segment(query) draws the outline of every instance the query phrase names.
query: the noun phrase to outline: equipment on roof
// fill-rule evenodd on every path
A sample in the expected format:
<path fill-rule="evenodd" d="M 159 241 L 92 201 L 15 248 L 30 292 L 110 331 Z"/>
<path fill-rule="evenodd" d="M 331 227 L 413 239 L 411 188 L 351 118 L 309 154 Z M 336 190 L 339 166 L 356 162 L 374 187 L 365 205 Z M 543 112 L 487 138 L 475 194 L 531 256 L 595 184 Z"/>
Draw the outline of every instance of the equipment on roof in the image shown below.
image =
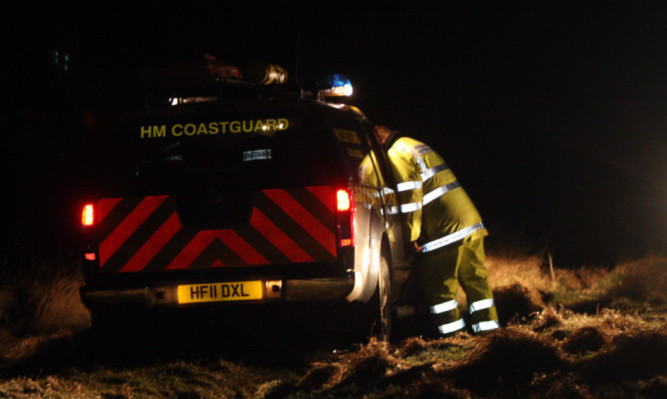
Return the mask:
<path fill-rule="evenodd" d="M 205 64 L 179 64 L 167 65 L 158 70 L 147 93 L 147 102 L 159 106 L 177 106 L 194 103 L 211 102 L 242 97 L 283 98 L 297 98 L 328 102 L 335 98 L 334 103 L 342 102 L 341 97 L 350 97 L 354 91 L 350 80 L 344 75 L 336 74 L 305 78 L 289 81 L 286 69 L 276 64 L 257 62 L 251 63 L 244 74 L 236 67 L 219 62 L 213 55 L 204 54 Z"/>
<path fill-rule="evenodd" d="M 248 82 L 262 85 L 283 84 L 287 83 L 288 75 L 287 71 L 282 67 L 278 65 L 255 62 L 252 62 L 248 68 L 246 76 Z"/>
<path fill-rule="evenodd" d="M 353 87 L 349 79 L 343 75 L 335 74 L 328 77 L 328 85 L 326 85 L 326 88 L 321 89 L 318 93 L 318 98 L 331 97 L 350 97 L 353 93 Z"/>
<path fill-rule="evenodd" d="M 206 61 L 206 66 L 210 74 L 213 78 L 217 80 L 234 78 L 235 79 L 244 79 L 239 69 L 236 67 L 221 63 L 213 56 L 209 54 L 204 54 Z"/>

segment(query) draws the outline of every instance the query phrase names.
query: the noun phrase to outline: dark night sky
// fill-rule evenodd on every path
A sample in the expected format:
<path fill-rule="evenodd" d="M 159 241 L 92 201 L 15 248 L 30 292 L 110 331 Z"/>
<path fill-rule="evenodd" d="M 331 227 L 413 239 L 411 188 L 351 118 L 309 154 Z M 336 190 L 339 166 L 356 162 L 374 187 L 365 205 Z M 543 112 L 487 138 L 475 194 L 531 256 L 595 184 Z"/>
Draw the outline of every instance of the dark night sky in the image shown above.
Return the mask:
<path fill-rule="evenodd" d="M 32 120 L 36 115 L 59 115 L 103 108 L 125 95 L 143 66 L 196 57 L 206 52 L 244 68 L 252 59 L 275 62 L 302 76 L 326 73 L 345 73 L 357 87 L 354 101 L 374 121 L 382 122 L 429 143 L 443 155 L 479 208 L 491 231 L 490 246 L 506 238 L 539 246 L 550 240 L 558 264 L 602 263 L 645 254 L 649 250 L 667 252 L 667 7 L 657 2 L 545 2 L 463 2 L 459 5 L 416 6 L 406 2 L 317 2 L 216 2 L 183 2 L 176 6 L 156 2 L 127 8 L 114 1 L 101 5 L 8 12 L 4 17 L 20 21 L 21 27 L 5 34 L 7 61 L 1 66 L 3 97 L 2 127 L 10 143 L 43 141 L 48 158 L 61 165 L 67 161 L 48 152 L 59 139 L 48 129 L 35 133 L 16 133 L 17 120 Z M 54 72 L 49 53 L 56 48 L 72 53 L 71 69 L 66 75 Z M 25 182 L 9 172 L 8 186 L 25 188 Z M 34 154 L 25 154 L 24 165 L 42 165 L 29 159 Z"/>

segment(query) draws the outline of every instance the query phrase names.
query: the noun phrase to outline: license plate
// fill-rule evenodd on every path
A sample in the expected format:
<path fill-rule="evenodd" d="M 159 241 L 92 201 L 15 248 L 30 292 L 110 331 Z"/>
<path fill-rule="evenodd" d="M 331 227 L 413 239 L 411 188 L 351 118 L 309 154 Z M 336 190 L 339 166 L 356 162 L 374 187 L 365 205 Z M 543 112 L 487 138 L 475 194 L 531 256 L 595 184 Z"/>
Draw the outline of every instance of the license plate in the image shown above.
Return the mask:
<path fill-rule="evenodd" d="M 240 282 L 231 282 L 183 285 L 178 285 L 178 304 L 210 302 L 255 300 L 262 299 L 263 295 L 263 285 L 261 281 L 244 281 Z"/>

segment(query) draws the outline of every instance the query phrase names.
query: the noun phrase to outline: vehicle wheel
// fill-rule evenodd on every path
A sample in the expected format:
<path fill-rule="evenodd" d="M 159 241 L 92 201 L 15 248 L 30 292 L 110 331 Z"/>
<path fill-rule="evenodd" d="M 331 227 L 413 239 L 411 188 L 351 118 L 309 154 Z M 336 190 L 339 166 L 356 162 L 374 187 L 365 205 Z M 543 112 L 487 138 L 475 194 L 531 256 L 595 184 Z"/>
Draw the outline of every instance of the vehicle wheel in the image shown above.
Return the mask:
<path fill-rule="evenodd" d="M 389 341 L 392 337 L 392 315 L 391 292 L 391 275 L 388 261 L 386 255 L 382 254 L 380 262 L 380 266 L 378 276 L 378 286 L 376 291 L 377 299 L 376 305 L 377 307 L 376 311 L 375 326 L 373 330 L 373 336 L 381 341 Z"/>
<path fill-rule="evenodd" d="M 96 344 L 103 342 L 113 336 L 117 328 L 112 322 L 113 318 L 108 312 L 97 310 L 93 310 L 95 311 L 91 311 L 91 330 L 90 328 L 91 335 Z"/>
<path fill-rule="evenodd" d="M 392 338 L 392 315 L 393 309 L 391 301 L 391 270 L 388 256 L 382 254 L 378 274 L 378 280 L 375 291 L 367 303 L 353 302 L 341 308 L 344 312 L 340 313 L 333 311 L 329 314 L 339 335 L 342 334 L 354 342 L 368 342 L 369 338 L 374 338 L 380 341 L 389 342 Z"/>
<path fill-rule="evenodd" d="M 124 325 L 126 318 L 115 312 L 107 310 L 96 310 L 91 312 L 91 329 L 94 334 L 101 337 L 112 335 L 116 335 L 120 332 L 125 331 L 126 326 Z"/>
<path fill-rule="evenodd" d="M 130 312 L 122 312 L 106 310 L 96 310 L 91 312 L 91 330 L 94 338 L 103 340 L 114 339 L 123 339 L 135 335 L 139 336 L 143 335 L 144 330 L 150 323 L 147 316 Z"/>

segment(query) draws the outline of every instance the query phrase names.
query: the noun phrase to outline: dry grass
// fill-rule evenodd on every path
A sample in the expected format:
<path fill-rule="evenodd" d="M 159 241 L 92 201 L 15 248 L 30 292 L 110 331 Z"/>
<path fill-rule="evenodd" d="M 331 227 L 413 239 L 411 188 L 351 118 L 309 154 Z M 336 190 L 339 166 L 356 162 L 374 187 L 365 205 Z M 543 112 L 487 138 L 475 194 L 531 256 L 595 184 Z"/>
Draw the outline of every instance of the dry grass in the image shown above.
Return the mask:
<path fill-rule="evenodd" d="M 510 257 L 504 257 L 488 255 L 486 265 L 489 271 L 489 280 L 494 291 L 494 296 L 498 297 L 501 302 L 512 303 L 512 305 L 504 308 L 515 310 L 518 315 L 524 316 L 545 306 L 545 299 L 553 287 L 553 282 L 549 278 L 545 266 L 543 257 L 538 255 L 521 255 L 515 254 Z M 507 317 L 503 317 L 503 311 L 499 308 L 501 318 L 507 321 Z"/>
<path fill-rule="evenodd" d="M 618 285 L 610 292 L 610 296 L 617 298 L 626 298 L 636 302 L 642 302 L 651 306 L 663 306 L 667 301 L 667 259 L 661 256 L 654 255 L 635 261 L 629 261 L 621 264 L 614 270 L 623 277 Z"/>
<path fill-rule="evenodd" d="M 83 278 L 79 272 L 78 264 L 71 261 L 58 264 L 47 262 L 30 260 L 21 268 L 3 268 L 13 272 L 5 272 L 0 290 L 0 358 L 16 359 L 29 354 L 44 341 L 87 328 L 90 324 L 90 314 L 80 301 L 79 288 L 83 283 Z"/>
<path fill-rule="evenodd" d="M 576 269 L 554 268 L 552 276 L 545 256 L 535 255 L 525 256 L 501 257 L 490 255 L 487 259 L 487 265 L 494 294 L 509 301 L 513 301 L 514 305 L 506 307 L 512 309 L 542 309 L 549 305 L 561 305 L 579 312 L 591 313 L 603 306 L 626 309 L 639 306 L 639 308 L 666 306 L 667 302 L 667 256 L 652 255 L 636 260 L 623 262 L 613 268 L 587 266 Z M 519 312 L 519 316 L 525 316 L 524 312 Z"/>
<path fill-rule="evenodd" d="M 456 398 L 496 397 L 566 398 L 667 398 L 667 257 L 655 255 L 609 267 L 585 267 L 575 270 L 556 267 L 552 273 L 545 258 L 538 256 L 490 256 L 487 263 L 504 328 L 481 336 L 473 336 L 463 333 L 450 338 L 432 339 L 414 336 L 392 344 L 372 341 L 358 349 L 318 355 L 305 367 L 293 367 L 279 364 L 265 367 L 228 359 L 189 361 L 185 360 L 111 367 L 102 364 L 91 368 L 67 366 L 42 375 L 33 367 L 0 379 L 0 397 L 36 398 L 41 397 L 120 398 L 226 397 L 233 398 Z M 78 301 L 79 276 L 71 270 L 67 273 L 51 273 L 48 278 L 16 280 L 17 284 L 0 289 L 0 351 L 5 361 L 5 368 L 34 353 L 38 364 L 44 343 L 82 328 L 88 323 L 87 314 Z M 70 356 L 88 348 L 73 337 L 74 347 L 52 350 L 51 357 Z"/>

